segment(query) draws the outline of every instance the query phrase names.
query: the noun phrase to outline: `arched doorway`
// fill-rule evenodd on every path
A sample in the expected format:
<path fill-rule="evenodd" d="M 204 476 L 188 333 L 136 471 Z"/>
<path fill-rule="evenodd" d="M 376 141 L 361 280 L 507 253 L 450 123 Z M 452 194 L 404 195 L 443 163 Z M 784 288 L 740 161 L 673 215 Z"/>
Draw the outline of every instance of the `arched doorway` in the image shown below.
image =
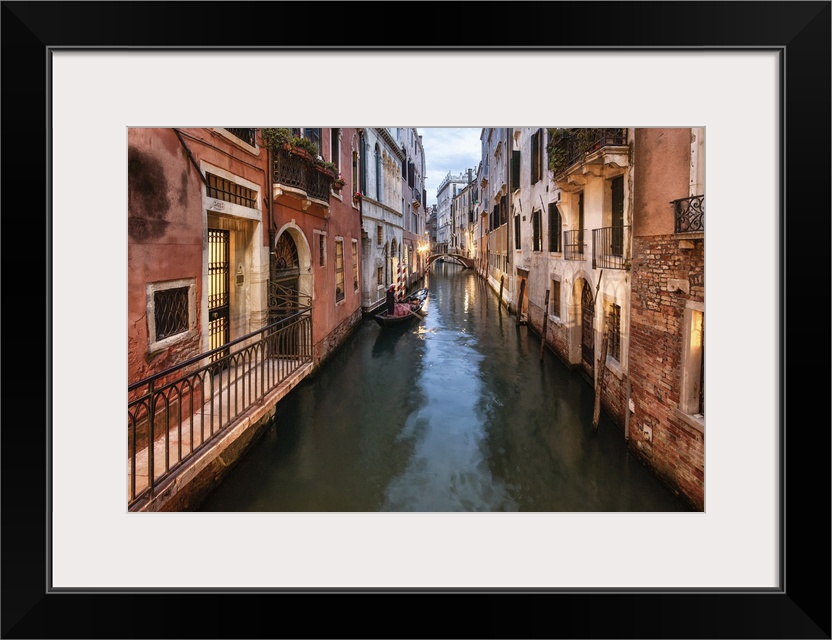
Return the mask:
<path fill-rule="evenodd" d="M 594 378 L 594 347 L 595 343 L 594 320 L 594 298 L 592 290 L 587 281 L 582 280 L 581 309 L 581 362 L 582 370 L 587 373 L 592 381 Z"/>
<path fill-rule="evenodd" d="M 288 232 L 283 232 L 274 245 L 274 250 L 271 254 L 269 286 L 269 324 L 296 314 L 300 306 L 299 299 L 299 262 L 296 244 Z"/>

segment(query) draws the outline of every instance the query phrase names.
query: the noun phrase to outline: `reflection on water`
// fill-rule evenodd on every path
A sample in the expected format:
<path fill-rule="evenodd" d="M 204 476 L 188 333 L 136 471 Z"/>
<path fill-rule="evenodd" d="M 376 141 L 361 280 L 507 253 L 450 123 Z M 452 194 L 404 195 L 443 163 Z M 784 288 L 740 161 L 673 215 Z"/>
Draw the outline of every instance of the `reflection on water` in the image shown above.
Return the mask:
<path fill-rule="evenodd" d="M 593 393 L 588 384 L 547 350 L 541 362 L 539 338 L 497 305 L 497 297 L 473 271 L 445 263 L 428 274 L 427 316 L 421 322 L 392 330 L 366 320 L 316 376 L 296 389 L 279 404 L 274 424 L 200 509 L 204 511 L 307 511 L 330 512 L 367 511 L 459 512 L 466 511 L 688 511 L 628 450 L 622 431 L 602 413 L 597 432 L 592 429 Z"/>

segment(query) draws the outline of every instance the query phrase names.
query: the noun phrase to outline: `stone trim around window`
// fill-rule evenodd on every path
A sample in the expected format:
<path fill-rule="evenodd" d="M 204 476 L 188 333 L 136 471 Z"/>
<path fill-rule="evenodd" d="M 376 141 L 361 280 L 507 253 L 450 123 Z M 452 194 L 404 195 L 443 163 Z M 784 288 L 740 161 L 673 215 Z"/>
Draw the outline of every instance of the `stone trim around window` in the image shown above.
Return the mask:
<path fill-rule="evenodd" d="M 197 335 L 196 324 L 197 316 L 196 311 L 195 278 L 189 278 L 162 282 L 148 283 L 146 287 L 146 313 L 148 333 L 148 353 L 153 354 L 190 339 Z M 156 341 L 156 323 L 155 292 L 184 287 L 188 287 L 188 311 L 187 330 L 164 338 Z"/>

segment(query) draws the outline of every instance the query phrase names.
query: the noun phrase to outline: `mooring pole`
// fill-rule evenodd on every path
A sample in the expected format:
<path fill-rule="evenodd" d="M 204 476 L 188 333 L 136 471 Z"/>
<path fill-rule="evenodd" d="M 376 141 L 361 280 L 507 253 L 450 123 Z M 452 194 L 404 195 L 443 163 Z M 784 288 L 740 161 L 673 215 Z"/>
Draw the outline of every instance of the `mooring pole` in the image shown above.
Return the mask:
<path fill-rule="evenodd" d="M 499 294 L 498 304 L 501 308 L 502 304 L 502 300 L 504 283 L 505 276 L 501 275 L 500 287 Z"/>
<path fill-rule="evenodd" d="M 522 313 L 523 303 L 523 297 L 526 281 L 526 279 L 521 279 L 519 294 L 519 298 L 516 306 L 517 306 L 516 310 L 517 314 L 516 319 L 516 324 L 520 326 Z"/>
<path fill-rule="evenodd" d="M 600 415 L 601 398 L 604 386 L 604 379 L 606 368 L 606 357 L 608 348 L 609 336 L 609 326 L 610 322 L 608 317 L 605 323 L 605 327 L 602 344 L 601 354 L 599 364 L 598 378 L 596 383 L 594 411 L 593 416 L 593 430 L 597 431 Z"/>

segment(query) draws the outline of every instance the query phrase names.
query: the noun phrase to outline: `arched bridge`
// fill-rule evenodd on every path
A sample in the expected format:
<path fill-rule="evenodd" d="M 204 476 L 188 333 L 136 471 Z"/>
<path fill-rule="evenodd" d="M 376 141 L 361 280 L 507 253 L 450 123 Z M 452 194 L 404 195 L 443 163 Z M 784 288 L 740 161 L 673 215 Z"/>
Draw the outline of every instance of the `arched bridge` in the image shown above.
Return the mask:
<path fill-rule="evenodd" d="M 474 260 L 457 253 L 436 253 L 430 255 L 427 260 L 427 267 L 437 260 L 441 259 L 449 262 L 453 262 L 461 265 L 466 268 L 474 268 Z"/>

